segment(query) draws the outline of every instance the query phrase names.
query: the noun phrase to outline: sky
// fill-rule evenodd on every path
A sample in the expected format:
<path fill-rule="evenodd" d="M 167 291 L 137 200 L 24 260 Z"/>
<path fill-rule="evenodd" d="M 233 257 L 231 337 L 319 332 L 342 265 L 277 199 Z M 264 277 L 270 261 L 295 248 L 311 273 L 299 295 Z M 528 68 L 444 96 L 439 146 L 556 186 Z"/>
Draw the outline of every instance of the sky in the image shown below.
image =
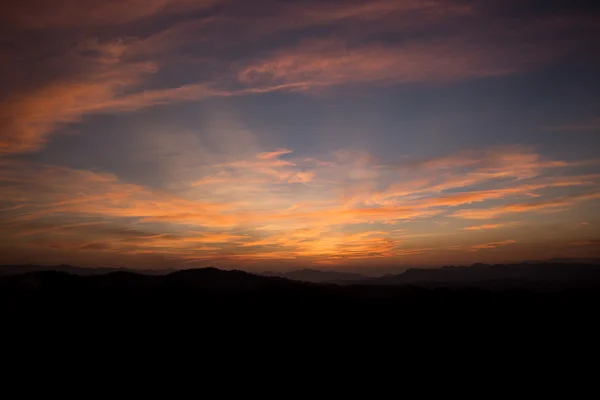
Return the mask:
<path fill-rule="evenodd" d="M 600 257 L 600 7 L 598 1 L 483 0 L 23 0 L 0 4 L 0 264 L 61 264 L 147 268 L 190 268 L 208 266 L 253 270 L 310 268 L 381 273 L 405 266 L 466 265 L 477 262 L 495 263 L 559 257 Z"/>

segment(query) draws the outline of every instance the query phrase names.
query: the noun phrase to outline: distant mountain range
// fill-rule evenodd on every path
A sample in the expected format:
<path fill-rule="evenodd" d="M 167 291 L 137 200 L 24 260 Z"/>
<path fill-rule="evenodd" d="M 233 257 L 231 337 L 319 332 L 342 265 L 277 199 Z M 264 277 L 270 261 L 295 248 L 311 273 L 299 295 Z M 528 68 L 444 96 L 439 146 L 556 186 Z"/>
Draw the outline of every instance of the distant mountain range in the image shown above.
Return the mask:
<path fill-rule="evenodd" d="M 475 264 L 469 267 L 411 268 L 402 273 L 373 278 L 354 273 L 305 269 L 288 272 L 264 272 L 260 274 L 253 274 L 241 271 L 224 271 L 213 268 L 194 269 L 177 271 L 173 270 L 140 270 L 117 268 L 86 268 L 62 265 L 52 267 L 44 266 L 0 266 L 0 276 L 10 276 L 26 274 L 33 274 L 51 271 L 85 277 L 98 277 L 110 275 L 110 279 L 120 284 L 129 280 L 141 281 L 145 277 L 164 277 L 169 282 L 176 278 L 199 287 L 208 288 L 212 285 L 223 287 L 251 284 L 293 282 L 304 282 L 322 284 L 384 286 L 398 285 L 403 286 L 410 285 L 432 287 L 453 287 L 462 286 L 492 288 L 522 287 L 532 289 L 581 286 L 600 283 L 600 260 L 594 259 L 579 260 L 573 259 L 554 259 L 542 262 L 534 261 L 527 261 L 519 264 L 499 265 Z"/>
<path fill-rule="evenodd" d="M 367 276 L 354 273 L 331 271 L 325 271 L 310 269 L 304 269 L 300 270 L 296 270 L 288 272 L 279 272 L 267 271 L 260 274 L 266 276 L 279 277 L 299 281 L 311 282 L 315 283 L 336 282 L 358 281 L 370 279 Z"/>
<path fill-rule="evenodd" d="M 584 328 L 570 329 L 580 337 L 595 323 L 594 316 L 600 305 L 600 265 L 546 263 L 490 266 L 481 265 L 435 269 L 412 269 L 402 274 L 365 280 L 352 280 L 350 284 L 315 283 L 214 268 L 192 269 L 161 274 L 144 274 L 123 270 L 102 270 L 84 275 L 50 270 L 45 270 L 0 276 L 0 313 L 4 325 L 11 329 L 22 326 L 25 319 L 40 329 L 68 327 L 70 336 L 87 326 L 95 331 L 107 327 L 116 333 L 140 328 L 140 336 L 152 331 L 173 330 L 180 337 L 180 332 L 197 329 L 198 335 L 220 332 L 241 335 L 260 332 L 259 336 L 270 339 L 265 348 L 272 348 L 272 336 L 280 332 L 312 332 L 315 338 L 333 340 L 368 327 L 376 333 L 376 340 L 381 340 L 381 334 L 400 328 L 394 339 L 418 328 L 437 333 L 467 328 L 461 336 L 469 336 L 487 326 L 490 333 L 509 325 L 511 332 L 530 332 L 535 328 L 542 328 L 533 340 L 560 327 L 573 328 L 573 320 L 584 321 Z M 61 266 L 62 270 L 81 271 L 67 266 Z M 252 341 L 244 341 L 243 346 L 253 345 Z M 333 275 L 314 274 L 321 277 Z M 561 331 L 560 340 L 565 340 Z"/>
<path fill-rule="evenodd" d="M 522 262 L 525 264 L 543 264 L 547 263 L 578 264 L 600 264 L 600 259 L 596 258 L 554 258 L 546 260 L 527 260 Z"/>
<path fill-rule="evenodd" d="M 54 266 L 32 265 L 0 265 L 0 276 L 12 275 L 45 271 L 51 271 L 62 272 L 81 276 L 102 275 L 117 272 L 128 272 L 146 275 L 164 275 L 176 271 L 175 269 L 165 269 L 157 270 L 147 269 L 113 268 L 104 267 L 100 268 L 78 267 L 65 264 Z"/>
<path fill-rule="evenodd" d="M 336 282 L 341 284 L 384 285 L 411 285 L 435 287 L 462 286 L 469 286 L 491 288 L 498 288 L 519 287 L 531 289 L 558 287 L 575 287 L 600 283 L 600 263 L 552 262 L 526 262 L 521 264 L 499 265 L 476 264 L 466 267 L 447 267 L 427 269 L 412 268 L 398 275 L 391 275 L 359 281 Z"/>

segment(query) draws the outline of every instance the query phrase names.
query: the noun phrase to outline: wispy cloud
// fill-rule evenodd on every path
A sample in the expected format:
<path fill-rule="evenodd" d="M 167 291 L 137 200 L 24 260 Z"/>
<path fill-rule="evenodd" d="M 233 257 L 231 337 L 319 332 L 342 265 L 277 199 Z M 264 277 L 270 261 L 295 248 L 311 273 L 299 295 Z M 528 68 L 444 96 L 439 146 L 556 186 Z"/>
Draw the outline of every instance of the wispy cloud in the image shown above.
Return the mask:
<path fill-rule="evenodd" d="M 485 224 L 483 225 L 470 226 L 463 229 L 467 230 L 476 231 L 482 230 L 495 229 L 497 229 L 502 227 L 505 225 L 499 224 Z"/>
<path fill-rule="evenodd" d="M 56 0 L 51 4 L 43 0 L 23 0 L 23 1 L 7 3 L 3 6 L 0 20 L 6 24 L 20 28 L 39 30 L 46 29 L 64 29 L 83 28 L 91 26 L 98 26 L 115 25 L 133 22 L 163 15 L 170 15 L 199 10 L 224 1 L 220 0 L 125 0 L 115 1 L 93 0 L 78 1 L 68 0 Z"/>
<path fill-rule="evenodd" d="M 470 247 L 470 251 L 476 252 L 477 251 L 483 250 L 492 249 L 509 245 L 516 243 L 516 241 L 514 240 L 504 240 L 506 241 L 493 242 L 475 245 L 474 245 Z"/>
<path fill-rule="evenodd" d="M 289 149 L 275 149 L 197 167 L 198 179 L 188 182 L 188 189 L 179 192 L 159 191 L 121 181 L 116 175 L 6 159 L 0 162 L 0 209 L 9 211 L 0 214 L 5 236 L 16 244 L 68 251 L 101 251 L 132 256 L 159 254 L 188 262 L 223 260 L 250 262 L 279 259 L 336 262 L 374 258 L 392 258 L 426 253 L 435 248 L 426 244 L 435 236 L 399 233 L 398 224 L 447 221 L 435 229 L 454 235 L 462 231 L 483 231 L 512 226 L 514 222 L 502 222 L 463 227 L 442 219 L 446 215 L 467 220 L 497 218 L 507 214 L 526 216 L 539 210 L 572 207 L 584 201 L 600 199 L 597 192 L 563 194 L 575 188 L 598 187 L 598 175 L 547 175 L 550 170 L 570 168 L 568 164 L 531 157 L 506 155 L 507 159 L 523 161 L 523 166 L 511 162 L 512 173 L 497 179 L 495 162 L 484 161 L 447 163 L 448 156 L 411 166 L 415 180 L 400 183 L 395 169 L 377 164 L 373 157 L 345 151 L 334 152 L 328 160 L 317 160 L 298 157 Z M 371 182 L 370 196 L 360 192 L 361 184 L 353 188 L 353 201 L 347 201 L 347 182 Z M 466 166 L 469 176 L 478 177 L 466 183 L 452 173 L 438 175 L 439 170 L 449 171 Z M 512 238 L 462 249 L 475 251 L 512 243 Z M 382 184 L 392 188 L 390 193 L 371 191 Z M 474 203 L 487 207 L 479 209 L 456 209 Z M 133 228 L 138 232 L 134 235 L 122 234 Z M 404 185 L 404 192 L 398 193 L 399 185 Z"/>
<path fill-rule="evenodd" d="M 484 53 L 477 44 L 467 42 L 462 39 L 452 39 L 443 41 L 403 43 L 395 46 L 373 45 L 351 46 L 340 40 L 318 40 L 306 42 L 295 48 L 289 48 L 278 52 L 265 60 L 259 61 L 243 69 L 238 75 L 241 82 L 254 85 L 261 84 L 273 85 L 287 83 L 303 84 L 312 87 L 358 83 L 422 83 L 451 82 L 469 79 L 504 75 L 527 68 L 532 63 L 539 62 L 539 53 L 529 53 L 531 56 L 520 58 L 520 63 L 509 62 L 494 49 Z"/>
<path fill-rule="evenodd" d="M 582 131 L 596 131 L 600 130 L 600 119 L 596 118 L 585 120 L 569 124 L 558 125 L 550 126 L 543 129 L 549 131 L 571 131 L 575 132 Z"/>
<path fill-rule="evenodd" d="M 451 216 L 460 218 L 471 219 L 492 219 L 500 217 L 506 214 L 531 212 L 549 209 L 571 207 L 581 202 L 591 200 L 595 200 L 600 198 L 600 193 L 584 193 L 586 194 L 575 195 L 556 198 L 548 200 L 536 201 L 528 203 L 514 203 L 501 206 L 484 209 L 470 209 L 455 211 Z"/>
<path fill-rule="evenodd" d="M 39 48 L 29 56 L 3 58 L 5 78 L 1 83 L 13 88 L 3 102 L 0 117 L 0 153 L 18 153 L 40 150 L 50 134 L 91 114 L 132 112 L 153 106 L 183 101 L 198 101 L 211 97 L 250 95 L 280 91 L 306 92 L 310 89 L 352 84 L 444 83 L 504 75 L 523 71 L 551 61 L 572 47 L 541 44 L 532 29 L 548 29 L 547 24 L 531 24 L 529 30 L 515 30 L 531 40 L 518 40 L 514 36 L 495 37 L 488 43 L 472 32 L 460 28 L 460 18 L 489 18 L 489 9 L 484 5 L 468 5 L 460 1 L 397 1 L 389 0 L 357 1 L 291 2 L 261 1 L 262 7 L 251 7 L 238 0 L 126 0 L 118 2 L 57 0 L 51 7 L 45 1 L 27 0 L 4 7 L 1 14 L 6 27 L 12 33 L 24 31 L 38 33 L 51 28 L 56 31 L 56 39 L 45 38 L 43 43 L 11 43 L 16 48 Z M 167 83 L 160 84 L 159 73 L 173 63 L 185 65 L 187 61 L 179 57 L 167 64 L 174 57 L 171 50 L 184 48 L 201 39 L 208 53 L 190 56 L 212 66 L 210 73 L 191 74 L 186 82 L 175 85 Z M 267 43 L 252 56 L 242 55 L 234 60 L 215 57 L 224 48 L 234 48 L 241 41 L 247 40 L 262 43 L 263 38 Z M 417 29 L 414 21 L 440 29 L 436 35 L 409 35 L 410 40 L 376 41 L 372 36 L 400 33 Z M 268 38 L 286 31 L 303 31 L 308 39 L 275 47 Z M 88 36 L 86 27 L 102 27 L 108 32 L 125 23 L 133 27 L 133 33 L 102 34 L 102 41 Z M 332 27 L 332 34 L 325 38 L 311 34 L 310 28 Z M 133 22 L 165 27 L 149 34 Z M 551 25 L 553 29 L 566 29 L 575 23 L 569 20 L 566 27 Z M 25 64 L 24 72 L 10 67 L 14 64 Z M 38 57 L 44 48 L 53 57 Z M 33 85 L 26 83 L 32 77 L 40 81 Z M 188 16 L 200 11 L 197 18 Z M 456 27 L 447 32 L 449 24 Z"/>
<path fill-rule="evenodd" d="M 253 0 L 55 0 L 24 0 L 0 5 L 0 35 L 6 39 L 0 49 L 0 233 L 7 246 L 45 255 L 94 253 L 94 259 L 164 257 L 170 261 L 197 262 L 288 260 L 316 261 L 329 264 L 374 258 L 384 262 L 454 247 L 467 254 L 519 241 L 525 234 L 512 225 L 534 221 L 540 212 L 560 211 L 568 227 L 584 218 L 594 225 L 600 179 L 597 160 L 560 160 L 524 146 L 501 146 L 477 148 L 433 156 L 424 145 L 419 158 L 403 157 L 412 150 L 409 142 L 395 141 L 359 126 L 356 131 L 369 140 L 368 146 L 354 145 L 349 132 L 337 143 L 314 138 L 336 123 L 335 118 L 305 110 L 302 102 L 310 100 L 319 108 L 323 99 L 297 98 L 297 120 L 284 114 L 259 116 L 241 96 L 269 105 L 295 96 L 353 94 L 366 98 L 396 87 L 411 93 L 489 78 L 489 82 L 552 65 L 554 61 L 588 56 L 596 41 L 585 32 L 597 32 L 597 15 L 585 15 L 576 5 L 560 4 L 550 12 L 540 5 L 527 7 L 527 13 L 512 12 L 519 2 L 416 0 L 311 0 L 303 1 Z M 98 115 L 118 116 L 124 140 L 110 145 L 116 153 L 110 163 L 88 159 L 87 149 L 76 146 L 77 157 L 65 157 L 58 146 L 44 147 L 57 134 L 76 131 L 80 135 L 99 135 Z M 363 120 L 373 117 L 387 123 L 385 107 L 378 99 L 361 109 L 351 106 L 343 118 Z M 592 119 L 549 127 L 556 131 L 594 131 L 598 121 Z M 172 105 L 200 101 L 197 121 Z M 141 111 L 164 105 L 165 126 L 154 126 L 154 116 Z M 416 96 L 415 115 L 448 102 L 444 95 L 425 108 Z M 225 127 L 212 131 L 211 122 L 225 108 Z M 475 234 L 488 243 L 472 246 L 463 243 Z M 588 229 L 569 229 L 569 242 Z M 143 179 L 125 168 L 134 164 L 143 171 Z M 70 145 L 96 138 L 64 138 Z M 390 119 L 389 129 L 400 129 L 396 119 Z M 514 135 L 492 141 L 505 144 Z M 446 242 L 453 236 L 463 245 Z M 479 138 L 468 143 L 492 143 Z M 249 128 L 266 132 L 254 135 Z"/>
<path fill-rule="evenodd" d="M 573 246 L 592 246 L 599 247 L 600 245 L 600 240 L 588 240 L 584 241 L 581 241 L 569 243 Z"/>
<path fill-rule="evenodd" d="M 208 96 L 223 95 L 205 84 L 197 84 L 159 90 L 144 90 L 139 88 L 145 79 L 157 72 L 157 65 L 152 62 L 129 62 L 124 59 L 124 55 L 129 45 L 121 41 L 104 43 L 97 40 L 91 40 L 80 43 L 63 56 L 65 72 L 70 73 L 59 80 L 51 81 L 16 98 L 9 99 L 0 112 L 1 120 L 0 153 L 16 153 L 40 149 L 48 135 L 63 125 L 79 121 L 88 114 L 133 111 L 149 106 L 177 101 L 198 100 Z M 121 94 L 133 89 L 138 89 L 131 94 Z M 74 75 L 73 70 L 82 71 Z"/>

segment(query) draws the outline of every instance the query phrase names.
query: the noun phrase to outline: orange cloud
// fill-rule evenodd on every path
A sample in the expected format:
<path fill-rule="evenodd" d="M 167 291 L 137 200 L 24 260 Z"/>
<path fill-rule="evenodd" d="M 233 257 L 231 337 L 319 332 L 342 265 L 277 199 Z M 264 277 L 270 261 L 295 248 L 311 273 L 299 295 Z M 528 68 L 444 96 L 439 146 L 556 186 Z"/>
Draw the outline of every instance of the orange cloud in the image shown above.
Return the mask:
<path fill-rule="evenodd" d="M 432 206 L 456 206 L 469 203 L 519 196 L 538 197 L 540 189 L 585 186 L 595 186 L 600 176 L 596 174 L 559 177 L 552 176 L 541 178 L 541 176 L 557 169 L 565 169 L 590 163 L 586 161 L 572 163 L 543 159 L 540 155 L 522 147 L 502 147 L 487 150 L 462 152 L 458 154 L 424 161 L 408 162 L 390 168 L 394 170 L 401 169 L 405 177 L 402 183 L 393 183 L 388 189 L 372 194 L 370 201 L 376 204 L 394 204 L 414 200 L 420 204 Z M 496 186 L 497 188 L 485 190 L 468 190 L 468 188 L 483 184 Z M 444 192 L 461 189 L 461 193 L 443 194 Z"/>
<path fill-rule="evenodd" d="M 81 41 L 60 56 L 60 68 L 66 71 L 64 76 L 46 81 L 17 93 L 2 101 L 0 109 L 0 153 L 19 153 L 39 150 L 45 143 L 49 135 L 65 125 L 78 122 L 88 115 L 99 114 L 133 112 L 149 107 L 177 102 L 197 101 L 212 97 L 239 96 L 254 93 L 247 90 L 230 91 L 217 89 L 214 83 L 202 82 L 158 89 L 143 89 L 149 79 L 159 71 L 159 61 L 132 61 L 128 54 L 136 44 L 135 40 L 128 42 L 121 40 L 105 42 L 93 38 Z M 262 92 L 287 90 L 287 88 L 272 87 L 262 89 Z"/>
<path fill-rule="evenodd" d="M 584 241 L 574 242 L 570 243 L 570 245 L 575 246 L 591 246 L 600 247 L 600 240 L 587 240 L 589 241 Z"/>
<path fill-rule="evenodd" d="M 474 149 L 464 150 L 458 153 L 420 161 L 403 163 L 396 167 L 400 169 L 406 169 L 445 172 L 443 171 L 465 169 L 469 172 L 475 172 L 477 176 L 488 179 L 492 178 L 511 177 L 523 179 L 538 175 L 546 169 L 561 168 L 578 165 L 579 163 L 550 160 L 545 159 L 531 148 L 523 146 L 500 146 L 486 149 Z"/>
<path fill-rule="evenodd" d="M 115 175 L 28 162 L 5 158 L 0 160 L 0 235 L 12 246 L 51 251 L 111 253 L 139 257 L 157 255 L 184 262 L 199 262 L 221 260 L 248 262 L 283 259 L 335 263 L 373 258 L 393 259 L 397 257 L 421 254 L 448 247 L 443 235 L 457 235 L 457 229 L 447 215 L 469 219 L 495 218 L 509 213 L 524 215 L 538 210 L 564 208 L 600 198 L 597 192 L 568 195 L 571 188 L 583 186 L 597 187 L 599 177 L 595 175 L 547 175 L 556 168 L 569 168 L 571 164 L 547 160 L 532 155 L 506 156 L 513 161 L 510 176 L 503 175 L 502 179 L 488 178 L 501 173 L 496 155 L 469 162 L 439 162 L 438 165 L 461 165 L 443 169 L 449 173 L 440 173 L 435 162 L 408 169 L 400 176 L 395 168 L 381 166 L 369 155 L 342 151 L 332 154 L 330 161 L 296 158 L 290 150 L 278 149 L 270 151 L 245 152 L 237 157 L 227 154 L 221 163 L 215 154 L 207 165 L 193 167 L 198 179 L 184 180 L 189 186 L 176 192 L 154 190 L 119 180 Z M 457 228 L 471 231 L 495 229 L 512 223 L 497 223 Z M 433 231 L 412 232 L 410 226 L 426 226 L 432 222 L 440 222 Z M 461 247 L 460 250 L 482 250 L 504 242 Z M 479 202 L 487 208 L 455 210 L 458 206 Z M 390 190 L 377 193 L 372 188 L 381 187 L 390 182 Z M 457 177 L 456 168 L 466 168 L 462 177 Z M 514 199 L 511 203 L 498 205 L 499 200 Z M 401 234 L 397 224 L 403 224 Z"/>
<path fill-rule="evenodd" d="M 494 249 L 499 247 L 508 245 L 516 243 L 516 241 L 514 240 L 504 240 L 506 241 L 493 242 L 475 245 L 474 245 L 470 247 L 470 251 L 476 252 L 477 251 L 481 250 Z"/>
<path fill-rule="evenodd" d="M 0 153 L 21 153 L 40 149 L 51 133 L 90 114 L 129 112 L 152 106 L 182 101 L 195 101 L 216 96 L 239 96 L 281 91 L 306 91 L 312 88 L 344 84 L 371 83 L 455 82 L 466 79 L 503 75 L 529 68 L 564 53 L 558 46 L 546 46 L 532 38 L 540 30 L 567 30 L 575 24 L 568 18 L 532 24 L 514 34 L 492 35 L 489 44 L 461 29 L 452 29 L 446 34 L 448 22 L 457 17 L 462 22 L 484 17 L 486 6 L 438 0 L 418 1 L 373 0 L 369 1 L 267 2 L 261 6 L 247 6 L 248 2 L 231 0 L 127 0 L 115 1 L 93 0 L 25 0 L 3 4 L 0 10 L 0 22 L 17 38 L 23 31 L 37 35 L 48 32 L 37 51 L 30 43 L 11 43 L 26 54 L 21 58 L 4 49 L 0 55 L 6 77 L 1 83 L 10 88 L 0 110 Z M 314 37 L 310 29 L 324 26 L 331 30 L 329 39 L 309 40 L 288 47 L 270 48 L 274 41 L 260 48 L 255 58 L 228 59 L 215 56 L 225 49 L 226 53 L 242 42 L 257 42 L 265 36 L 304 29 L 307 36 Z M 160 87 L 159 69 L 199 60 L 211 66 L 211 71 L 188 77 L 190 81 L 177 87 Z M 420 37 L 400 44 L 372 44 L 369 39 L 380 34 L 401 34 L 407 31 L 405 37 Z M 439 36 L 411 35 L 410 28 L 437 27 L 436 23 L 445 28 Z M 190 45 L 207 50 L 191 55 L 177 54 L 176 50 Z M 102 42 L 87 38 L 91 29 L 107 40 Z M 587 18 L 585 24 L 597 22 L 594 18 Z"/>
<path fill-rule="evenodd" d="M 493 219 L 509 213 L 521 213 L 559 207 L 570 207 L 582 201 L 600 199 L 600 193 L 589 193 L 587 194 L 569 196 L 548 200 L 539 201 L 528 203 L 521 203 L 509 204 L 498 207 L 483 209 L 473 209 L 461 210 L 454 212 L 451 216 L 460 218 L 471 219 Z"/>
<path fill-rule="evenodd" d="M 483 224 L 485 225 L 472 226 L 464 228 L 466 230 L 472 230 L 476 231 L 481 230 L 496 229 L 501 227 L 505 225 L 499 224 Z"/>
<path fill-rule="evenodd" d="M 0 120 L 4 121 L 1 126 L 0 139 L 0 153 L 17 153 L 37 150 L 45 143 L 47 136 L 61 126 L 80 121 L 82 117 L 91 114 L 135 111 L 146 107 L 178 101 L 200 100 L 207 97 L 228 95 L 230 94 L 212 89 L 207 84 L 193 84 L 180 87 L 158 90 L 148 90 L 126 95 L 118 94 L 124 90 L 136 87 L 142 83 L 144 78 L 156 72 L 158 68 L 153 63 L 145 62 L 125 63 L 120 59 L 127 46 L 121 43 L 98 44 L 90 44 L 92 50 L 102 54 L 93 64 L 85 76 L 53 82 L 17 99 L 12 99 L 0 110 Z M 88 51 L 87 46 L 81 51 Z"/>
<path fill-rule="evenodd" d="M 182 219 L 186 213 L 193 213 L 197 220 L 203 219 L 208 224 L 214 223 L 218 225 L 229 223 L 232 218 L 222 213 L 228 206 L 207 203 L 180 198 L 163 193 L 154 192 L 137 185 L 120 182 L 114 175 L 97 173 L 60 167 L 49 166 L 5 160 L 0 166 L 4 169 L 21 170 L 14 175 L 19 181 L 4 189 L 0 197 L 0 202 L 12 202 L 19 201 L 21 206 L 9 221 L 21 221 L 59 214 L 98 215 L 110 217 L 159 218 L 164 215 L 179 215 Z"/>
<path fill-rule="evenodd" d="M 285 257 L 298 259 L 305 258 L 313 258 L 323 262 L 330 262 L 344 260 L 390 257 L 402 253 L 398 248 L 400 241 L 390 238 L 388 232 L 374 231 L 367 231 L 353 234 L 335 232 L 328 228 L 311 228 L 288 231 L 275 232 L 265 238 L 244 243 L 243 246 L 250 247 L 262 247 L 275 246 L 275 254 L 281 254 Z M 240 255 L 240 259 L 256 259 L 256 252 Z M 259 252 L 259 258 L 265 258 L 265 254 Z"/>
<path fill-rule="evenodd" d="M 310 182 L 314 179 L 316 175 L 316 171 L 302 171 L 295 174 L 290 178 L 288 179 L 288 183 L 306 183 Z"/>

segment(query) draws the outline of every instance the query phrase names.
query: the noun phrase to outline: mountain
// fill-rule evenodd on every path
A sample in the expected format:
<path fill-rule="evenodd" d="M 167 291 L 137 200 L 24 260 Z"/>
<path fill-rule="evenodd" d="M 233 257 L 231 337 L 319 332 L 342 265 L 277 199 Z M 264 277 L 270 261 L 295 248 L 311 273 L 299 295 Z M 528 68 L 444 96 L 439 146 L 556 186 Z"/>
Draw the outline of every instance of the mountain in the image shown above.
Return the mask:
<path fill-rule="evenodd" d="M 289 272 L 277 272 L 267 271 L 260 274 L 264 276 L 279 277 L 297 281 L 301 281 L 317 283 L 338 283 L 343 284 L 355 281 L 364 281 L 370 279 L 363 275 L 353 273 L 332 271 L 325 271 L 310 269 L 303 269 Z"/>
<path fill-rule="evenodd" d="M 547 260 L 533 260 L 523 261 L 524 264 L 542 264 L 548 263 L 571 264 L 600 264 L 600 259 L 596 258 L 554 258 Z"/>
<path fill-rule="evenodd" d="M 520 264 L 500 265 L 475 264 L 468 267 L 455 267 L 451 266 L 432 269 L 425 269 L 411 268 L 401 274 L 355 282 L 359 284 L 378 285 L 414 285 L 437 286 L 473 286 L 490 288 L 497 287 L 525 287 L 529 288 L 552 287 L 569 287 L 600 283 L 600 265 L 584 263 L 562 263 L 556 262 L 550 263 L 546 262 L 542 263 L 525 262 Z"/>
<path fill-rule="evenodd" d="M 308 338 L 315 338 L 321 343 L 334 343 L 353 334 L 357 335 L 355 343 L 365 339 L 365 331 L 373 333 L 372 344 L 388 335 L 395 347 L 403 340 L 416 348 L 411 337 L 419 338 L 428 333 L 436 333 L 423 347 L 439 341 L 440 332 L 470 338 L 488 332 L 506 332 L 517 333 L 538 332 L 526 343 L 533 342 L 549 332 L 560 332 L 560 340 L 565 340 L 563 326 L 575 334 L 580 342 L 582 332 L 590 332 L 600 301 L 600 276 L 597 267 L 575 265 L 570 275 L 565 273 L 565 265 L 547 265 L 531 270 L 517 266 L 483 266 L 427 270 L 413 269 L 403 274 L 378 278 L 379 283 L 343 285 L 313 283 L 210 268 L 177 271 L 164 275 L 139 274 L 125 270 L 101 274 L 81 275 L 49 270 L 0 276 L 0 314 L 6 331 L 25 337 L 27 332 L 64 332 L 64 338 L 83 337 L 92 348 L 95 343 L 88 340 L 93 333 L 102 332 L 102 341 L 115 337 L 129 349 L 139 341 L 145 351 L 161 341 L 175 345 L 188 334 L 195 339 L 189 346 L 207 351 L 224 351 L 233 348 L 256 347 L 260 355 L 270 349 L 288 357 L 290 341 L 273 346 L 273 338 L 282 337 L 286 340 L 296 333 L 304 344 Z M 528 284 L 523 278 L 537 277 L 538 282 L 563 280 L 568 283 L 557 290 L 529 290 L 518 285 Z M 503 278 L 515 276 L 514 285 L 489 285 L 489 278 Z M 155 343 L 140 342 L 152 333 L 156 334 Z M 339 348 L 346 352 L 353 349 L 339 343 Z M 266 344 L 257 344 L 256 338 L 268 339 Z M 174 334 L 174 338 L 164 339 L 169 332 Z M 298 350 L 306 354 L 305 345 Z"/>
<path fill-rule="evenodd" d="M 48 271 L 64 272 L 70 274 L 84 276 L 109 274 L 115 272 L 128 272 L 149 275 L 163 275 L 175 271 L 172 269 L 163 269 L 159 270 L 143 269 L 113 268 L 93 268 L 72 266 L 67 264 L 63 264 L 55 266 L 31 265 L 0 265 L 0 276 L 4 276 L 28 273 Z"/>
<path fill-rule="evenodd" d="M 354 273 L 305 269 L 288 272 L 264 272 L 260 274 L 253 274 L 240 271 L 227 271 L 210 268 L 183 270 L 141 270 L 121 268 L 86 268 L 67 265 L 50 266 L 16 265 L 0 266 L 0 277 L 22 275 L 37 276 L 36 273 L 61 273 L 78 277 L 99 277 L 95 281 L 107 286 L 114 284 L 120 287 L 128 282 L 150 282 L 143 277 L 164 277 L 164 282 L 172 287 L 176 286 L 180 287 L 224 290 L 250 288 L 260 286 L 267 282 L 280 285 L 289 282 L 323 283 L 342 285 L 367 285 L 371 286 L 410 285 L 433 287 L 464 286 L 491 288 L 519 287 L 532 289 L 580 286 L 600 282 L 600 264 L 593 263 L 588 260 L 578 261 L 574 259 L 555 259 L 546 261 L 526 261 L 520 264 L 498 265 L 476 264 L 468 267 L 410 268 L 402 273 L 373 278 Z"/>
<path fill-rule="evenodd" d="M 177 292 L 194 291 L 218 292 L 258 290 L 271 286 L 285 287 L 296 283 L 282 278 L 260 276 L 236 270 L 226 271 L 213 268 L 203 268 L 177 271 L 162 275 L 151 275 L 122 270 L 123 271 L 113 271 L 100 274 L 75 274 L 63 271 L 53 270 L 47 270 L 0 276 L 0 289 L 12 290 L 31 289 L 35 290 L 59 288 L 63 290 L 71 289 L 89 291 L 103 290 L 132 292 L 148 290 L 156 291 L 165 290 Z"/>
<path fill-rule="evenodd" d="M 182 270 L 163 275 L 147 275 L 124 271 L 93 275 L 78 275 L 57 271 L 41 271 L 0 277 L 0 314 L 11 313 L 15 315 L 61 315 L 82 317 L 82 309 L 91 318 L 119 315 L 127 319 L 142 316 L 150 319 L 180 317 L 193 323 L 206 320 L 209 316 L 228 319 L 234 315 L 248 321 L 245 328 L 254 326 L 254 316 L 266 316 L 269 321 L 279 321 L 283 318 L 309 323 L 315 314 L 323 315 L 328 320 L 343 313 L 351 317 L 360 311 L 363 318 L 371 318 L 380 313 L 391 322 L 390 315 L 415 316 L 461 312 L 479 312 L 499 307 L 506 310 L 533 310 L 542 305 L 551 315 L 557 302 L 565 305 L 564 310 L 572 310 L 571 304 L 588 308 L 600 303 L 600 266 L 555 264 L 535 265 L 479 265 L 469 267 L 450 267 L 438 269 L 412 269 L 400 275 L 389 276 L 349 285 L 321 284 L 253 274 L 241 271 L 226 271 L 213 268 Z"/>

